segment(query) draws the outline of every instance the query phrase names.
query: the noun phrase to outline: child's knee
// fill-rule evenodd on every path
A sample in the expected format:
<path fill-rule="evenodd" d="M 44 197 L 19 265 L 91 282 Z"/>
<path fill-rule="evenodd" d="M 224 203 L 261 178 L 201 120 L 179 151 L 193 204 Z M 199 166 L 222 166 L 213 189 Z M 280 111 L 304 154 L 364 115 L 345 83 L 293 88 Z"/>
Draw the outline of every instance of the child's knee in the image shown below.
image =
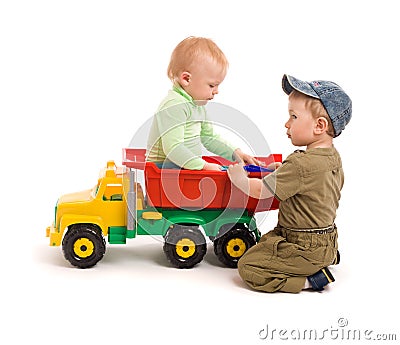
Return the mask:
<path fill-rule="evenodd" d="M 268 271 L 266 268 L 266 263 L 255 255 L 255 253 L 245 253 L 238 261 L 238 272 L 241 277 L 246 283 L 254 288 L 256 286 L 265 283 L 265 276 L 268 276 Z M 246 254 L 251 254 L 247 256 Z"/>
<path fill-rule="evenodd" d="M 238 265 L 238 272 L 243 281 L 248 285 L 253 288 L 255 288 L 259 285 L 265 283 L 264 277 L 260 273 L 258 268 L 252 265 L 247 262 L 245 257 L 243 257 L 239 260 Z"/>
<path fill-rule="evenodd" d="M 246 257 L 246 253 L 239 259 L 237 267 L 238 269 L 239 274 L 243 279 L 243 277 L 242 273 L 247 270 L 247 264 Z"/>

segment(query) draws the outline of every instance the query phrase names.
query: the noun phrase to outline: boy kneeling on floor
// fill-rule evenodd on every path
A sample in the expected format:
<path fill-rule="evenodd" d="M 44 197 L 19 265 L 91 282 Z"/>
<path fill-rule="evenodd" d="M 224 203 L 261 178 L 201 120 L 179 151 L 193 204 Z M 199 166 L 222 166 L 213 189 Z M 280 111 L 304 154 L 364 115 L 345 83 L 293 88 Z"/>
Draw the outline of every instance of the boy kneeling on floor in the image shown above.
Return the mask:
<path fill-rule="evenodd" d="M 257 290 L 268 292 L 279 291 L 297 293 L 304 289 L 323 290 L 326 285 L 335 280 L 327 266 L 338 263 L 339 256 L 335 220 L 344 178 L 340 155 L 333 145 L 333 138 L 339 135 L 351 119 L 352 103 L 348 95 L 335 83 L 328 81 L 320 81 L 305 82 L 288 75 L 283 75 L 282 85 L 284 92 L 289 95 L 289 118 L 285 125 L 289 137 L 294 146 L 306 146 L 306 151 L 298 150 L 287 157 L 280 167 L 263 179 L 248 178 L 242 163 L 229 167 L 228 174 L 234 184 L 244 192 L 255 198 L 268 198 L 274 196 L 280 201 L 278 224 L 275 229 L 263 235 L 258 244 L 249 249 L 238 262 L 239 274 L 248 285 Z"/>

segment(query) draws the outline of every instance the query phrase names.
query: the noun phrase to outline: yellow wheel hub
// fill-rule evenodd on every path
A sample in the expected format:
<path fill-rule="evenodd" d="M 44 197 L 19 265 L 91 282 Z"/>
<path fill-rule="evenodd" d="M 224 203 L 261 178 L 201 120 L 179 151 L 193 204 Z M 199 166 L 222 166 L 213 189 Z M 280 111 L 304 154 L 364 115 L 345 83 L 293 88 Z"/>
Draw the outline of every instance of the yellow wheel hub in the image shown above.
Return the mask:
<path fill-rule="evenodd" d="M 90 239 L 86 238 L 80 238 L 74 242 L 74 253 L 78 256 L 82 258 L 84 258 L 88 257 L 93 254 L 94 250 L 94 245 L 92 241 Z"/>
<path fill-rule="evenodd" d="M 226 246 L 226 250 L 229 255 L 236 258 L 240 257 L 245 253 L 246 249 L 247 248 L 245 243 L 242 239 L 238 238 L 234 238 L 230 240 L 229 240 Z"/>
<path fill-rule="evenodd" d="M 181 238 L 176 244 L 176 252 L 180 257 L 185 258 L 185 259 L 190 257 L 194 254 L 196 249 L 196 245 L 195 242 L 188 238 Z"/>

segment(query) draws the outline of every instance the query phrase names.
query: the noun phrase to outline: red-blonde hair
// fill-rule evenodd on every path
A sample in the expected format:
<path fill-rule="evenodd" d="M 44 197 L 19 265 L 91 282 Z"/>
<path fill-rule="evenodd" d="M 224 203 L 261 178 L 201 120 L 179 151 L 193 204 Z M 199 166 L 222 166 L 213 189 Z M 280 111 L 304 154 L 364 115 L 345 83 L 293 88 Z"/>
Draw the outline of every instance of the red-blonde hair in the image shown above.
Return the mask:
<path fill-rule="evenodd" d="M 221 50 L 212 40 L 207 38 L 190 36 L 185 39 L 178 44 L 172 53 L 167 72 L 169 79 L 173 81 L 184 71 L 190 71 L 190 69 L 194 64 L 198 62 L 199 58 L 209 57 L 218 64 L 226 71 L 229 64 L 224 54 Z"/>

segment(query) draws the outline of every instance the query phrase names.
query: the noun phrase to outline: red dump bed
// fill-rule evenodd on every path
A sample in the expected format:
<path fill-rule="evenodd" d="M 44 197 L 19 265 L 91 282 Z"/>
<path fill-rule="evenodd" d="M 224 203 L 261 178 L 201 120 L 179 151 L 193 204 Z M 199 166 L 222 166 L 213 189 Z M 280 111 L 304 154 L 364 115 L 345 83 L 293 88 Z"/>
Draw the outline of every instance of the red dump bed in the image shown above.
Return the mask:
<path fill-rule="evenodd" d="M 147 193 L 147 199 L 149 204 L 156 207 L 169 208 L 192 209 L 219 209 L 223 208 L 246 209 L 251 213 L 277 209 L 279 204 L 278 200 L 274 198 L 258 200 L 250 197 L 242 192 L 232 184 L 226 172 L 200 170 L 172 169 L 159 169 L 154 163 L 145 161 L 146 149 L 127 148 L 123 150 L 123 164 L 130 168 L 145 170 L 145 185 Z M 267 165 L 270 163 L 282 161 L 282 155 L 278 154 L 272 154 L 267 157 L 256 157 Z M 217 163 L 221 165 L 228 165 L 233 163 L 223 158 L 215 156 L 206 156 L 202 158 L 209 162 Z M 268 173 L 250 173 L 250 177 L 260 178 Z"/>

